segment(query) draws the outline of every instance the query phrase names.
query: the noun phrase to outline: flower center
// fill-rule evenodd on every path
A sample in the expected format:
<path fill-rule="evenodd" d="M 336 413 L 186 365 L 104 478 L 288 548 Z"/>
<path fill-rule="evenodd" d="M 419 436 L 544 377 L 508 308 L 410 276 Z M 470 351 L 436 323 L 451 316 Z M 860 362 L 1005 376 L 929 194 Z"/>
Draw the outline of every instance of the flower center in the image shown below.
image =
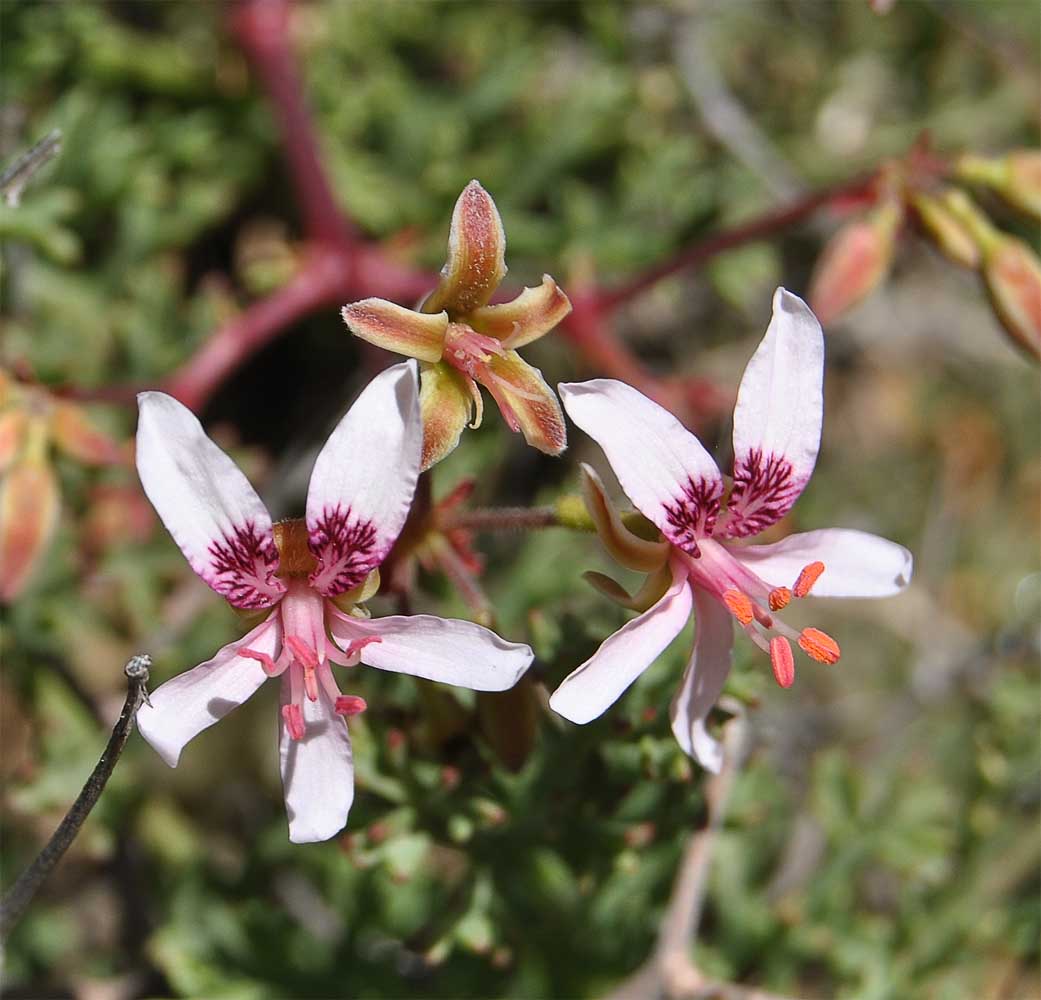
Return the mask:
<path fill-rule="evenodd" d="M 318 704 L 323 690 L 335 713 L 347 717 L 360 713 L 367 707 L 363 698 L 342 694 L 332 673 L 332 663 L 353 667 L 359 662 L 361 649 L 370 642 L 380 642 L 377 636 L 351 642 L 346 650 L 341 650 L 329 637 L 326 627 L 326 612 L 338 613 L 330 601 L 311 588 L 306 581 L 306 570 L 301 570 L 302 578 L 294 572 L 289 578 L 288 588 L 275 613 L 280 615 L 283 640 L 276 657 L 256 650 L 239 648 L 238 655 L 259 661 L 269 677 L 280 676 L 288 670 L 289 701 L 282 708 L 282 716 L 290 737 L 295 740 L 303 739 L 306 734 L 304 714 L 304 700 Z M 291 526 L 295 523 L 303 527 L 303 522 L 285 522 Z M 304 528 L 303 534 L 305 551 L 307 534 Z M 276 540 L 280 526 L 276 525 Z"/>
<path fill-rule="evenodd" d="M 487 370 L 487 366 L 493 357 L 505 355 L 505 350 L 500 341 L 495 338 L 478 333 L 466 324 L 451 322 L 447 328 L 443 360 L 471 378 L 483 380 Z"/>
<path fill-rule="evenodd" d="M 691 580 L 711 593 L 723 604 L 756 645 L 769 655 L 775 679 L 783 687 L 789 687 L 794 682 L 794 660 L 791 645 L 792 640 L 811 658 L 822 663 L 833 664 L 839 660 L 841 653 L 838 643 L 827 633 L 812 627 L 797 631 L 784 623 L 777 614 L 795 598 L 806 597 L 825 570 L 823 562 L 813 562 L 802 568 L 792 587 L 771 587 L 738 560 L 720 543 L 712 539 L 700 539 L 699 555 L 685 554 L 691 573 Z"/>

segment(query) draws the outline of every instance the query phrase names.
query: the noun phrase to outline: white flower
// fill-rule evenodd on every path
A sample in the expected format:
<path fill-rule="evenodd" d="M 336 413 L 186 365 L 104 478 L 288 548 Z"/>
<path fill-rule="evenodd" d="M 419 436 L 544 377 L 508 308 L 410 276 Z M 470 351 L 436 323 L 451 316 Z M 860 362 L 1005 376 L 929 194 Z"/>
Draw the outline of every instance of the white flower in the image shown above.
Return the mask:
<path fill-rule="evenodd" d="M 730 668 L 734 618 L 770 659 L 776 679 L 785 688 L 794 680 L 793 641 L 814 660 L 833 664 L 841 655 L 834 639 L 817 629 L 793 630 L 777 614 L 794 596 L 879 597 L 897 593 L 910 582 L 913 556 L 903 547 L 859 530 L 831 529 L 796 534 L 769 545 L 734 544 L 777 522 L 790 510 L 812 474 L 821 439 L 824 342 L 821 327 L 805 302 L 783 289 L 776 290 L 771 324 L 742 377 L 734 415 L 734 485 L 724 506 L 724 478 L 703 445 L 667 411 L 624 383 L 603 379 L 558 386 L 565 408 L 574 422 L 598 442 L 631 502 L 660 530 L 665 541 L 649 542 L 629 533 L 607 501 L 595 472 L 586 468 L 587 501 L 604 541 L 618 560 L 635 569 L 654 572 L 643 594 L 631 600 L 609 579 L 599 585 L 631 607 L 648 608 L 604 642 L 595 654 L 565 679 L 549 701 L 555 712 L 583 724 L 603 714 L 681 631 L 693 611 L 697 620 L 694 648 L 671 708 L 672 729 L 682 748 L 712 772 L 720 769 L 723 749 L 706 731 L 705 720 L 721 691 Z"/>
<path fill-rule="evenodd" d="M 237 466 L 206 435 L 195 416 L 173 398 L 158 392 L 141 393 L 136 462 L 146 494 L 199 577 L 238 609 L 270 609 L 262 623 L 207 661 L 160 686 L 137 715 L 141 733 L 172 767 L 188 741 L 249 698 L 268 677 L 281 676 L 280 757 L 291 841 L 300 843 L 327 839 L 344 827 L 353 798 L 353 769 L 350 738 L 345 718 L 365 709 L 364 700 L 340 693 L 331 665 L 367 665 L 479 690 L 496 691 L 512 687 L 534 658 L 529 646 L 507 642 L 475 623 L 422 615 L 371 620 L 344 611 L 372 594 L 377 569 L 391 548 L 406 519 L 418 477 L 422 435 L 415 361 L 391 367 L 371 382 L 333 432 L 316 460 L 308 491 L 305 521 L 273 523 L 267 509 Z"/>

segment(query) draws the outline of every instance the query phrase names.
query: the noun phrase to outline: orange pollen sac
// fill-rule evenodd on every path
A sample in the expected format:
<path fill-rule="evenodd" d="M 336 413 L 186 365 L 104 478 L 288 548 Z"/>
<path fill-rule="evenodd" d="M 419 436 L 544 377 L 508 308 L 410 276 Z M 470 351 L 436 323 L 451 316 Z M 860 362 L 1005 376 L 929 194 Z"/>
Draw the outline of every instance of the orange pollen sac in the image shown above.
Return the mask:
<path fill-rule="evenodd" d="M 769 594 L 768 598 L 769 606 L 772 611 L 780 611 L 789 604 L 792 598 L 792 591 L 786 587 L 779 587 L 772 590 Z"/>
<path fill-rule="evenodd" d="M 737 589 L 731 589 L 724 592 L 722 599 L 724 604 L 728 610 L 738 621 L 741 625 L 746 626 L 752 622 L 754 615 L 753 604 L 749 597 Z"/>
<path fill-rule="evenodd" d="M 809 564 L 802 569 L 793 587 L 794 595 L 800 599 L 808 595 L 810 591 L 825 569 L 824 562 L 816 561 Z"/>
<path fill-rule="evenodd" d="M 795 670 L 793 653 L 789 642 L 786 638 L 778 636 L 771 639 L 770 644 L 770 658 L 774 676 L 778 684 L 783 688 L 789 688 L 794 681 Z"/>
<path fill-rule="evenodd" d="M 832 637 L 821 631 L 811 627 L 803 630 L 798 639 L 798 644 L 803 651 L 812 658 L 822 663 L 833 664 L 837 662 L 841 655 L 839 645 Z"/>

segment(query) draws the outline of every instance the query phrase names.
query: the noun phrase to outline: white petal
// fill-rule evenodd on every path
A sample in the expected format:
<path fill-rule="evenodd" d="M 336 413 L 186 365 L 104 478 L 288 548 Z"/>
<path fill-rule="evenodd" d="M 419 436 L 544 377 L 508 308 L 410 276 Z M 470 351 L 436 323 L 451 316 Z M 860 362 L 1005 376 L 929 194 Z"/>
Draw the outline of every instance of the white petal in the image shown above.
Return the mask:
<path fill-rule="evenodd" d="M 291 842 L 308 843 L 327 840 L 345 827 L 354 795 L 354 773 L 351 743 L 345 718 L 334 713 L 333 705 L 323 687 L 319 686 L 319 698 L 315 703 L 304 697 L 302 706 L 305 734 L 301 740 L 291 739 L 280 711 L 279 718 L 279 739 L 281 771 Z M 282 675 L 281 702 L 283 706 L 290 703 L 289 670 Z"/>
<path fill-rule="evenodd" d="M 412 361 L 390 367 L 371 381 L 332 433 L 316 460 L 307 495 L 306 516 L 310 548 L 320 563 L 310 578 L 313 586 L 326 596 L 334 596 L 356 586 L 382 562 L 406 520 L 418 477 L 423 436 L 416 362 Z"/>
<path fill-rule="evenodd" d="M 239 649 L 249 648 L 276 658 L 281 644 L 281 630 L 276 613 L 245 636 L 224 647 L 210 660 L 169 680 L 149 695 L 151 705 L 145 704 L 139 709 L 136 719 L 140 732 L 169 766 L 175 767 L 184 746 L 198 734 L 224 717 L 254 694 L 268 677 L 257 660 L 237 655 Z"/>
<path fill-rule="evenodd" d="M 732 538 L 756 534 L 785 515 L 795 502 L 811 476 L 819 449 L 823 410 L 823 377 L 824 343 L 822 328 L 808 306 L 798 297 L 779 287 L 774 296 L 772 318 L 765 336 L 747 366 L 738 393 L 734 416 L 734 486 L 729 503 L 730 515 L 724 533 Z"/>
<path fill-rule="evenodd" d="M 669 707 L 674 735 L 684 751 L 693 757 L 707 770 L 718 774 L 723 764 L 722 745 L 707 732 L 705 720 L 720 695 L 730 670 L 733 635 L 733 624 L 729 613 L 721 604 L 700 588 L 695 588 L 695 643 L 680 686 Z"/>
<path fill-rule="evenodd" d="M 764 580 L 774 586 L 792 586 L 803 566 L 816 561 L 823 562 L 825 570 L 813 586 L 810 597 L 882 597 L 899 593 L 910 583 L 913 567 L 913 556 L 905 547 L 875 535 L 852 529 L 822 529 L 805 533 L 793 534 L 776 543 L 766 545 L 728 546 L 728 551 Z"/>
<path fill-rule="evenodd" d="M 699 442 L 672 414 L 625 383 L 609 379 L 599 379 L 580 383 L 560 384 L 558 388 L 566 409 L 572 420 L 601 446 L 625 493 L 642 513 L 656 525 L 673 544 L 696 553 L 696 539 L 711 532 L 723 489 L 722 478 L 713 459 Z"/>
<path fill-rule="evenodd" d="M 471 622 L 424 615 L 394 616 L 368 620 L 352 619 L 347 622 L 337 618 L 332 625 L 332 635 L 345 649 L 351 640 L 377 637 L 380 641 L 367 644 L 360 651 L 361 662 L 374 667 L 480 691 L 502 691 L 512 687 L 531 664 L 534 654 L 528 645 L 506 641 L 490 630 Z"/>
<path fill-rule="evenodd" d="M 196 417 L 176 399 L 158 391 L 138 394 L 139 414 L 136 455 L 137 468 L 144 490 L 170 533 L 197 574 L 229 603 L 242 608 L 262 608 L 272 605 L 285 592 L 285 586 L 274 574 L 279 564 L 270 515 L 254 489 L 232 460 L 209 439 Z"/>
<path fill-rule="evenodd" d="M 569 675 L 551 696 L 550 705 L 557 713 L 575 723 L 584 724 L 602 715 L 651 664 L 680 632 L 689 618 L 692 605 L 691 591 L 683 564 L 678 559 L 673 561 L 673 583 L 661 599 L 646 612 L 633 619 L 604 641 L 594 655 Z"/>

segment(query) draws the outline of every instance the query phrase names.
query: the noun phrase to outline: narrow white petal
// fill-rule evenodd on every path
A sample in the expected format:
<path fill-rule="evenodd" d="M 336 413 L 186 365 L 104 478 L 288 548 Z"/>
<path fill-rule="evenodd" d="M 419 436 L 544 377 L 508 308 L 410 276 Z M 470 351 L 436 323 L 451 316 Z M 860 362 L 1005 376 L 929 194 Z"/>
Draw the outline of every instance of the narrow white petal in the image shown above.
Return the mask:
<path fill-rule="evenodd" d="M 678 559 L 673 562 L 673 583 L 661 599 L 647 611 L 633 619 L 604 641 L 594 655 L 569 675 L 551 696 L 550 705 L 557 713 L 575 723 L 584 724 L 602 715 L 651 664 L 680 632 L 689 618 L 692 605 L 691 591 L 683 564 Z"/>
<path fill-rule="evenodd" d="M 138 471 L 144 490 L 170 533 L 197 574 L 229 603 L 242 608 L 264 608 L 276 602 L 286 588 L 274 574 L 278 565 L 278 553 L 273 539 L 271 518 L 262 501 L 234 462 L 209 439 L 196 417 L 175 399 L 161 392 L 145 392 L 138 395 L 139 411 L 136 457 Z"/>
<path fill-rule="evenodd" d="M 334 596 L 358 585 L 384 559 L 406 519 L 418 478 L 423 437 L 416 362 L 410 361 L 390 367 L 370 382 L 332 433 L 316 460 L 307 495 L 306 516 L 310 548 L 320 563 L 310 579 L 313 586 L 326 596 Z"/>
<path fill-rule="evenodd" d="M 808 306 L 798 297 L 779 287 L 774 296 L 772 318 L 765 336 L 747 366 L 740 385 L 734 415 L 734 486 L 729 503 L 730 514 L 725 533 L 731 537 L 742 537 L 757 533 L 786 515 L 811 477 L 819 448 L 823 413 L 823 380 L 824 340 L 821 326 Z"/>
<path fill-rule="evenodd" d="M 240 649 L 251 649 L 275 658 L 280 648 L 280 627 L 276 613 L 245 636 L 224 647 L 210 660 L 169 680 L 149 695 L 151 705 L 145 704 L 139 709 L 136 719 L 140 732 L 169 766 L 175 767 L 184 746 L 198 734 L 221 719 L 253 695 L 263 683 L 267 676 L 257 660 L 237 655 Z"/>
<path fill-rule="evenodd" d="M 480 691 L 502 691 L 512 687 L 531 664 L 534 654 L 528 645 L 506 641 L 490 630 L 471 622 L 417 614 L 366 620 L 334 621 L 332 634 L 345 650 L 352 640 L 376 637 L 381 641 L 366 644 L 360 651 L 361 662 L 380 669 L 397 672 Z"/>
<path fill-rule="evenodd" d="M 313 702 L 305 698 L 302 705 L 305 734 L 301 740 L 292 740 L 280 712 L 279 719 L 279 741 L 281 771 L 291 842 L 308 843 L 327 840 L 345 827 L 354 796 L 354 773 L 351 743 L 345 718 L 334 713 L 333 705 L 324 689 L 320 685 L 318 701 Z M 289 671 L 285 671 L 281 688 L 281 702 L 283 706 L 290 703 Z"/>
<path fill-rule="evenodd" d="M 882 597 L 900 593 L 910 582 L 913 569 L 913 556 L 905 547 L 875 535 L 852 529 L 822 529 L 791 535 L 778 542 L 768 545 L 728 546 L 728 551 L 772 586 L 792 586 L 802 568 L 812 562 L 823 562 L 825 570 L 813 586 L 810 597 Z"/>
<path fill-rule="evenodd" d="M 625 493 L 645 516 L 654 523 L 673 544 L 695 553 L 697 538 L 711 532 L 723 490 L 722 478 L 714 461 L 698 440 L 672 414 L 625 383 L 609 379 L 599 379 L 580 383 L 560 384 L 558 388 L 566 409 L 572 420 L 601 446 Z"/>
<path fill-rule="evenodd" d="M 683 675 L 682 682 L 671 703 L 670 712 L 673 732 L 681 747 L 710 772 L 719 773 L 723 762 L 722 745 L 707 732 L 705 721 L 722 690 L 730 670 L 733 635 L 733 626 L 730 614 L 721 604 L 700 588 L 694 588 L 695 614 L 695 640 L 692 654 Z"/>

